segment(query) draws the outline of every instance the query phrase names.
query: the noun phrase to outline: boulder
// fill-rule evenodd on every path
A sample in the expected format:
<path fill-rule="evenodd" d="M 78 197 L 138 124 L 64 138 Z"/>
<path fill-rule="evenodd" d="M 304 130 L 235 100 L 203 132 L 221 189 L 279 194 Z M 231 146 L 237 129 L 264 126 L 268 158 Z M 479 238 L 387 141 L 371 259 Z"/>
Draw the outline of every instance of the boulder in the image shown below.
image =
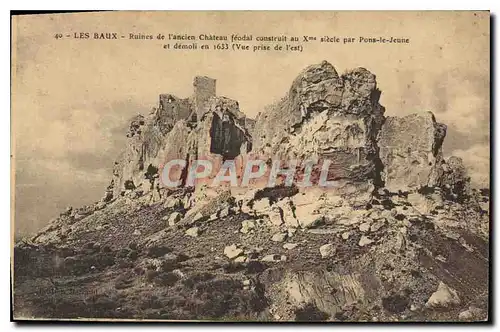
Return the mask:
<path fill-rule="evenodd" d="M 343 209 L 343 199 L 336 195 L 331 195 L 329 193 L 317 188 L 310 188 L 290 198 L 290 200 L 293 207 L 293 214 L 298 224 L 302 228 L 312 228 L 314 227 L 323 221 L 328 222 L 336 222 L 337 217 L 345 216 L 350 210 L 350 208 Z"/>
<path fill-rule="evenodd" d="M 422 114 L 413 114 L 402 117 L 387 117 L 380 131 L 378 140 L 379 154 L 383 167 L 381 179 L 390 192 L 404 191 L 426 187 L 437 186 L 442 175 L 442 168 L 443 158 L 441 148 L 446 132 L 446 125 L 437 123 L 434 116 L 430 111 Z"/>
<path fill-rule="evenodd" d="M 200 212 L 199 212 L 195 214 L 192 220 L 193 222 L 197 222 L 201 221 L 204 217 L 202 213 Z"/>
<path fill-rule="evenodd" d="M 182 218 L 182 214 L 178 212 L 174 212 L 172 213 L 162 218 L 162 219 L 167 221 L 167 225 L 169 226 L 173 226 L 177 224 Z"/>
<path fill-rule="evenodd" d="M 374 241 L 372 240 L 366 236 L 363 235 L 360 239 L 359 243 L 357 244 L 362 247 L 370 244 Z"/>
<path fill-rule="evenodd" d="M 178 262 L 179 262 L 179 260 L 180 256 L 174 253 L 165 253 L 167 254 L 163 255 L 163 266 L 167 265 L 168 266 L 172 266 Z"/>
<path fill-rule="evenodd" d="M 467 310 L 460 312 L 459 317 L 460 320 L 465 321 L 475 321 L 483 319 L 485 319 L 485 314 L 484 310 L 481 309 L 473 306 L 470 306 Z"/>
<path fill-rule="evenodd" d="M 439 181 L 439 185 L 442 189 L 446 198 L 455 201 L 460 201 L 471 195 L 471 180 L 461 158 L 454 156 L 450 156 L 442 165 L 442 173 Z"/>
<path fill-rule="evenodd" d="M 255 228 L 255 222 L 252 220 L 245 220 L 242 222 L 242 226 L 240 230 L 241 233 L 246 234 L 248 233 Z"/>
<path fill-rule="evenodd" d="M 298 244 L 294 243 L 285 243 L 283 246 L 284 249 L 291 250 L 298 246 Z"/>
<path fill-rule="evenodd" d="M 287 233 L 277 233 L 272 236 L 271 241 L 276 242 L 281 242 L 285 241 L 287 237 Z"/>
<path fill-rule="evenodd" d="M 257 200 L 253 201 L 253 205 L 252 207 L 256 214 L 259 215 L 265 214 L 270 210 L 271 206 L 269 200 L 269 198 L 265 197 L 264 198 Z"/>
<path fill-rule="evenodd" d="M 242 255 L 237 257 L 234 259 L 234 262 L 239 263 L 243 263 L 247 261 L 249 259 L 246 256 Z"/>
<path fill-rule="evenodd" d="M 240 248 L 238 248 L 236 244 L 231 244 L 233 245 L 227 246 L 224 249 L 224 253 L 229 259 L 233 259 L 243 254 L 243 250 Z"/>
<path fill-rule="evenodd" d="M 406 234 L 402 232 L 397 232 L 396 235 L 395 248 L 400 251 L 402 251 L 406 250 L 406 245 L 407 241 L 406 238 Z"/>
<path fill-rule="evenodd" d="M 359 230 L 362 232 L 366 232 L 370 230 L 371 223 L 370 222 L 366 222 L 359 225 Z"/>
<path fill-rule="evenodd" d="M 99 201 L 95 203 L 94 206 L 95 211 L 101 210 L 105 208 L 107 204 L 107 202 L 103 201 Z"/>
<path fill-rule="evenodd" d="M 169 208 L 172 209 L 184 206 L 183 202 L 180 198 L 172 197 L 165 201 L 164 206 L 165 208 Z"/>
<path fill-rule="evenodd" d="M 188 229 L 187 229 L 185 233 L 185 235 L 192 237 L 198 237 L 200 231 L 198 227 L 192 227 Z"/>
<path fill-rule="evenodd" d="M 83 214 L 81 214 L 77 212 L 77 213 L 74 214 L 73 219 L 76 221 L 78 221 L 84 218 L 86 216 Z"/>
<path fill-rule="evenodd" d="M 69 216 L 71 215 L 73 211 L 73 207 L 69 206 L 65 209 L 66 210 L 59 215 L 64 216 Z"/>
<path fill-rule="evenodd" d="M 377 231 L 386 224 L 386 220 L 383 218 L 378 220 L 376 220 L 372 225 L 371 223 L 370 230 L 371 232 L 375 232 Z"/>
<path fill-rule="evenodd" d="M 222 209 L 220 211 L 219 209 L 218 216 L 221 220 L 222 219 L 228 217 L 230 212 L 230 208 L 227 206 Z"/>
<path fill-rule="evenodd" d="M 407 197 L 407 201 L 411 204 L 414 209 L 421 214 L 427 215 L 431 213 L 435 208 L 435 207 L 443 204 L 443 200 L 441 198 L 439 194 L 435 193 L 425 195 L 418 193 L 409 193 Z"/>
<path fill-rule="evenodd" d="M 332 245 L 334 244 L 324 244 L 326 245 L 322 245 L 319 249 L 322 258 L 327 258 L 333 256 L 335 253 L 335 247 Z"/>
<path fill-rule="evenodd" d="M 261 260 L 261 261 L 266 262 L 280 262 L 288 260 L 286 259 L 288 258 L 284 255 L 272 254 L 271 254 L 264 256 Z"/>
<path fill-rule="evenodd" d="M 324 215 L 317 210 L 321 206 L 321 202 L 317 202 L 313 204 L 301 205 L 296 206 L 295 211 L 295 215 L 301 228 L 310 228 L 314 227 L 324 219 Z"/>
<path fill-rule="evenodd" d="M 448 286 L 444 282 L 440 282 L 437 289 L 431 296 L 426 303 L 426 307 L 431 308 L 447 308 L 461 304 L 460 298 L 458 296 L 456 291 Z"/>

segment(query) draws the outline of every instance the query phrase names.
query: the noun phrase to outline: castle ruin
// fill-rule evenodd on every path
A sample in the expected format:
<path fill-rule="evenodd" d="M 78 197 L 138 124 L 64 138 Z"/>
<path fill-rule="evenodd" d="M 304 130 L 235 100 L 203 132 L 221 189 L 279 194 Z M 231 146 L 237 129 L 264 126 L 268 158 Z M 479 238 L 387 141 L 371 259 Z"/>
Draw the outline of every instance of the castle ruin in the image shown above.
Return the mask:
<path fill-rule="evenodd" d="M 194 109 L 196 113 L 198 120 L 203 115 L 203 111 L 206 104 L 209 99 L 216 96 L 216 80 L 205 76 L 196 76 L 193 82 L 194 94 L 193 99 Z"/>

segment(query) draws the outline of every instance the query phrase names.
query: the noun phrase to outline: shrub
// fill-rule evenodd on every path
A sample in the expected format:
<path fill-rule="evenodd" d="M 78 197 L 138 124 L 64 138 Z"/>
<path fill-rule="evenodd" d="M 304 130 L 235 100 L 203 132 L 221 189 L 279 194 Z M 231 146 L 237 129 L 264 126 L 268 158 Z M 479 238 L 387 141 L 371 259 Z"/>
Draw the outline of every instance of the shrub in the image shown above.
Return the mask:
<path fill-rule="evenodd" d="M 133 261 L 135 261 L 138 257 L 139 255 L 137 251 L 133 250 L 128 253 L 128 258 Z"/>
<path fill-rule="evenodd" d="M 329 318 L 328 314 L 318 309 L 316 305 L 311 303 L 307 303 L 304 307 L 298 308 L 295 311 L 296 321 L 324 321 L 328 319 Z"/>
<path fill-rule="evenodd" d="M 166 272 L 158 275 L 155 279 L 156 283 L 163 286 L 171 286 L 175 285 L 180 278 L 176 273 L 170 272 Z"/>
<path fill-rule="evenodd" d="M 204 282 L 211 280 L 215 278 L 215 275 L 211 273 L 207 272 L 200 272 L 202 273 L 197 273 L 192 275 L 184 280 L 183 283 L 186 287 L 192 289 L 196 285 L 199 283 Z"/>
<path fill-rule="evenodd" d="M 135 267 L 133 270 L 136 275 L 143 275 L 145 272 L 143 268 L 139 267 Z"/>
<path fill-rule="evenodd" d="M 401 295 L 396 294 L 383 298 L 382 301 L 382 305 L 384 309 L 391 313 L 400 313 L 402 312 L 408 307 L 409 303 L 409 299 L 406 297 L 401 296 Z"/>
<path fill-rule="evenodd" d="M 117 254 L 117 257 L 120 258 L 126 258 L 128 256 L 129 252 L 129 250 L 124 248 L 124 249 L 119 250 Z"/>
<path fill-rule="evenodd" d="M 233 279 L 218 279 L 202 282 L 195 286 L 197 298 L 202 300 L 202 303 L 191 303 L 190 310 L 193 314 L 210 318 L 227 318 L 247 316 L 254 316 L 265 309 L 268 305 L 267 300 L 264 295 L 264 289 L 260 284 L 256 285 L 255 291 L 249 291 L 243 290 L 241 281 Z"/>
<path fill-rule="evenodd" d="M 151 282 L 155 279 L 158 274 L 158 272 L 154 270 L 148 270 L 145 275 L 146 275 L 146 280 L 150 282 Z"/>
<path fill-rule="evenodd" d="M 235 273 L 244 270 L 245 268 L 244 264 L 237 262 L 230 262 L 228 263 L 223 265 L 223 268 L 226 273 Z"/>
<path fill-rule="evenodd" d="M 133 284 L 134 279 L 129 275 L 119 275 L 115 280 L 115 288 L 118 289 L 125 289 L 131 287 Z"/>
<path fill-rule="evenodd" d="M 251 261 L 247 264 L 246 268 L 246 272 L 249 274 L 253 274 L 260 273 L 266 270 L 267 268 L 267 267 L 264 263 L 257 261 Z"/>
<path fill-rule="evenodd" d="M 151 246 L 153 247 L 149 247 L 147 251 L 147 256 L 152 258 L 156 258 L 164 255 L 168 253 L 172 252 L 172 249 L 166 246 Z"/>

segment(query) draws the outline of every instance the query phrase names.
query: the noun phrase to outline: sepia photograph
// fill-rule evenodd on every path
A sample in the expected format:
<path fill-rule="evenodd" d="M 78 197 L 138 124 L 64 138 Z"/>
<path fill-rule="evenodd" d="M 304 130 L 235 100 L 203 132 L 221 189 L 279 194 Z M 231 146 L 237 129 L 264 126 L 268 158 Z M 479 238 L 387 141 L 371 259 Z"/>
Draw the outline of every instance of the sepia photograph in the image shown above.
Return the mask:
<path fill-rule="evenodd" d="M 490 11 L 97 11 L 85 12 L 11 14 L 11 308 L 13 321 L 146 322 L 197 322 L 454 323 L 491 323 L 490 204 Z"/>

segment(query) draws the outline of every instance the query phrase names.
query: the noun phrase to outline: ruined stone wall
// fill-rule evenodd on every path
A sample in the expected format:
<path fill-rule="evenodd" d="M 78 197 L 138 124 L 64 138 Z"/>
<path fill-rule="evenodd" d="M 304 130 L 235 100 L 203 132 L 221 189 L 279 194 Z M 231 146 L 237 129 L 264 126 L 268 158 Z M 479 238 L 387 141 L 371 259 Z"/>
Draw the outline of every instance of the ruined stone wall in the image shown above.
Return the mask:
<path fill-rule="evenodd" d="M 203 114 L 203 109 L 210 98 L 216 96 L 216 80 L 205 76 L 196 76 L 193 81 L 194 95 L 193 99 L 194 101 L 194 106 L 197 116 L 197 118 L 201 118 Z"/>
<path fill-rule="evenodd" d="M 189 99 L 182 99 L 170 94 L 161 94 L 159 97 L 159 103 L 157 111 L 157 124 L 160 128 L 161 131 L 165 134 L 171 130 L 176 122 L 183 120 L 188 118 L 192 111 L 192 107 L 191 103 Z"/>

